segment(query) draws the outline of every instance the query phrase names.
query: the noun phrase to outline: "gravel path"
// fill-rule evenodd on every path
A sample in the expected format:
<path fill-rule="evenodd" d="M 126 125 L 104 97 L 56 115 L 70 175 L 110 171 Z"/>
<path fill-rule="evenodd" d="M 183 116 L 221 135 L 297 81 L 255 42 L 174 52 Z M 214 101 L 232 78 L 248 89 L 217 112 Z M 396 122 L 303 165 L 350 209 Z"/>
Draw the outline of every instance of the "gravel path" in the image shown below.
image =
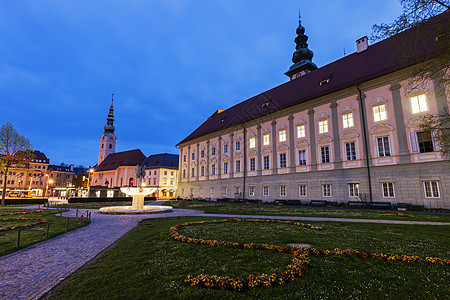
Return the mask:
<path fill-rule="evenodd" d="M 82 228 L 78 229 L 13 253 L 0 258 L 0 299 L 38 299 L 65 278 L 98 255 L 139 223 L 142 219 L 157 218 L 194 216 L 209 217 L 270 218 L 306 221 L 325 221 L 348 222 L 403 224 L 438 225 L 450 225 L 450 223 L 438 222 L 426 222 L 354 219 L 274 216 L 244 215 L 216 214 L 206 213 L 198 210 L 176 209 L 172 212 L 149 215 L 106 215 L 98 213 L 98 210 L 90 210 L 92 213 L 91 224 Z M 77 209 L 72 209 L 68 212 L 62 214 L 64 216 L 74 217 Z M 163 201 L 152 204 L 161 205 Z"/>

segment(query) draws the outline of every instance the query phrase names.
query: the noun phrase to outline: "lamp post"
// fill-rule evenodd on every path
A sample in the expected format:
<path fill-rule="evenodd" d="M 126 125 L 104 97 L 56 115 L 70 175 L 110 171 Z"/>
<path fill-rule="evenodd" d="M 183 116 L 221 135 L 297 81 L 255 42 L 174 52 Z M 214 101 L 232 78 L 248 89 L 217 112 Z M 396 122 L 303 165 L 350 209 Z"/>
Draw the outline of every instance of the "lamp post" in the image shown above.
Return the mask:
<path fill-rule="evenodd" d="M 94 171 L 95 170 L 91 168 L 90 170 L 89 168 L 88 177 L 87 189 L 88 191 L 88 198 L 90 195 L 90 179 L 91 175 Z"/>

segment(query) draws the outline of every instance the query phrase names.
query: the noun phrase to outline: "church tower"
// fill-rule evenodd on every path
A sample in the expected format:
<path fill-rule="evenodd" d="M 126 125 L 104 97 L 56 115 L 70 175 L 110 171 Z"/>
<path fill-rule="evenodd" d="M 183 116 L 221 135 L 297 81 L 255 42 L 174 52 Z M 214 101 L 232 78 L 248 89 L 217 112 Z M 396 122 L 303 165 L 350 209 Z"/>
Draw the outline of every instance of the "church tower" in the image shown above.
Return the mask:
<path fill-rule="evenodd" d="M 294 40 L 296 44 L 296 50 L 293 54 L 292 61 L 294 63 L 290 68 L 285 74 L 290 77 L 290 80 L 293 80 L 314 70 L 318 67 L 312 62 L 313 52 L 308 48 L 308 44 L 305 42 L 308 40 L 308 36 L 304 34 L 306 29 L 301 25 L 301 20 L 299 15 L 299 25 L 296 30 L 297 36 Z"/>
<path fill-rule="evenodd" d="M 110 107 L 109 112 L 107 119 L 107 123 L 104 127 L 104 132 L 101 136 L 100 150 L 99 151 L 98 166 L 110 153 L 115 153 L 116 145 L 116 141 L 117 139 L 114 133 L 115 129 L 113 124 L 114 120 L 114 113 L 113 98 L 114 94 L 113 93 Z"/>

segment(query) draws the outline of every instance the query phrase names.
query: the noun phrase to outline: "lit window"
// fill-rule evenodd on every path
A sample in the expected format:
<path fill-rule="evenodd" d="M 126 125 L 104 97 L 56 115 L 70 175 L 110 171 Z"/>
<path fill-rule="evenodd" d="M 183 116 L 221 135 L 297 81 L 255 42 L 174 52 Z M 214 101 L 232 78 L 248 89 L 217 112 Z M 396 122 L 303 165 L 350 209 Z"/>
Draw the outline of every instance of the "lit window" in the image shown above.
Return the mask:
<path fill-rule="evenodd" d="M 287 164 L 286 161 L 286 153 L 280 153 L 279 158 L 280 156 L 280 168 L 286 168 Z"/>
<path fill-rule="evenodd" d="M 211 155 L 214 156 L 216 155 L 216 149 L 214 146 L 211 150 Z"/>
<path fill-rule="evenodd" d="M 386 198 L 393 198 L 395 197 L 394 188 L 394 183 L 390 182 L 384 182 L 383 184 L 382 182 L 383 197 Z"/>
<path fill-rule="evenodd" d="M 428 111 L 428 107 L 426 98 L 425 94 L 421 94 L 410 98 L 412 110 L 412 113 L 417 113 L 424 112 Z"/>
<path fill-rule="evenodd" d="M 269 196 L 269 186 L 263 186 L 263 196 Z"/>
<path fill-rule="evenodd" d="M 286 187 L 285 185 L 281 185 L 280 188 L 280 196 L 286 196 Z"/>
<path fill-rule="evenodd" d="M 323 197 L 331 197 L 331 184 L 323 184 L 322 187 Z"/>
<path fill-rule="evenodd" d="M 359 184 L 357 183 L 350 183 L 348 184 L 349 190 L 349 196 L 352 197 L 358 197 L 359 195 Z"/>
<path fill-rule="evenodd" d="M 423 184 L 424 184 L 425 196 L 427 198 L 440 198 L 439 192 L 439 188 L 438 181 L 424 181 Z"/>
<path fill-rule="evenodd" d="M 224 146 L 224 153 L 228 153 L 228 144 L 227 144 L 225 145 Z"/>
<path fill-rule="evenodd" d="M 417 139 L 420 153 L 431 152 L 435 151 L 434 150 L 431 133 L 430 131 L 424 131 L 422 132 L 417 132 Z"/>
<path fill-rule="evenodd" d="M 250 186 L 249 189 L 249 194 L 250 196 L 254 196 L 255 194 L 255 187 L 254 186 Z"/>
<path fill-rule="evenodd" d="M 201 175 L 199 176 L 205 176 L 205 167 L 203 166 L 201 166 Z"/>
<path fill-rule="evenodd" d="M 251 137 L 249 140 L 249 144 L 250 148 L 255 148 L 256 142 L 256 141 L 255 137 Z"/>
<path fill-rule="evenodd" d="M 298 151 L 299 157 L 299 166 L 305 166 L 306 164 L 306 150 L 300 150 Z"/>
<path fill-rule="evenodd" d="M 307 185 L 299 185 L 299 196 L 302 197 L 306 197 L 307 195 Z"/>
<path fill-rule="evenodd" d="M 300 138 L 304 138 L 305 136 L 305 125 L 300 125 L 298 126 L 297 127 L 297 137 Z"/>
<path fill-rule="evenodd" d="M 236 151 L 240 151 L 240 147 L 241 149 L 240 145 L 240 141 L 238 141 L 235 143 L 235 147 Z"/>
<path fill-rule="evenodd" d="M 330 163 L 330 159 L 329 146 L 327 146 L 319 148 L 321 149 L 321 162 L 324 163 Z"/>
<path fill-rule="evenodd" d="M 352 160 L 356 160 L 356 153 L 355 142 L 345 143 L 346 153 L 346 157 L 348 161 Z"/>
<path fill-rule="evenodd" d="M 264 170 L 268 170 L 270 168 L 269 157 L 270 156 L 264 156 L 263 159 L 263 166 Z"/>
<path fill-rule="evenodd" d="M 228 174 L 228 162 L 225 162 L 224 165 L 223 169 L 224 173 L 224 174 Z"/>
<path fill-rule="evenodd" d="M 385 109 L 385 104 L 381 104 L 383 105 L 374 106 L 373 109 L 374 117 L 374 121 L 376 122 L 380 121 L 385 120 L 387 119 L 386 108 Z"/>
<path fill-rule="evenodd" d="M 256 162 L 255 158 L 250 158 L 250 171 L 255 171 L 256 169 Z"/>
<path fill-rule="evenodd" d="M 379 157 L 391 156 L 390 151 L 389 138 L 390 137 L 387 136 L 383 137 L 377 138 L 378 151 Z"/>
<path fill-rule="evenodd" d="M 237 173 L 241 172 L 241 161 L 239 160 L 238 159 L 235 163 L 235 172 Z"/>
<path fill-rule="evenodd" d="M 282 129 L 284 130 L 280 130 L 279 133 L 279 142 L 285 142 L 286 140 L 286 130 Z"/>
<path fill-rule="evenodd" d="M 211 168 L 211 175 L 216 175 L 216 165 L 212 165 Z"/>
<path fill-rule="evenodd" d="M 347 128 L 352 127 L 354 126 L 353 119 L 353 113 L 346 113 L 348 114 L 343 114 L 343 128 Z"/>
<path fill-rule="evenodd" d="M 270 144 L 270 140 L 269 133 L 267 133 L 263 135 L 263 145 L 268 145 Z"/>
<path fill-rule="evenodd" d="M 319 121 L 319 132 L 320 134 L 327 133 L 328 131 L 328 124 L 327 120 L 321 120 L 323 121 Z"/>

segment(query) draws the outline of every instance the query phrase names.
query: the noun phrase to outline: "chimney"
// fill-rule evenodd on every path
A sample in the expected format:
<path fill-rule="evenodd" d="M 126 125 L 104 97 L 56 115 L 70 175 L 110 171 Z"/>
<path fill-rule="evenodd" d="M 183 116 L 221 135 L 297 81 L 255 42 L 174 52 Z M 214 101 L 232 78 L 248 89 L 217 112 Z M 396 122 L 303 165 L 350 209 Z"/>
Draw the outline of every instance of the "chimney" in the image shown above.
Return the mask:
<path fill-rule="evenodd" d="M 356 41 L 357 51 L 357 53 L 359 53 L 363 51 L 367 50 L 368 46 L 368 38 L 369 37 L 365 36 Z"/>

